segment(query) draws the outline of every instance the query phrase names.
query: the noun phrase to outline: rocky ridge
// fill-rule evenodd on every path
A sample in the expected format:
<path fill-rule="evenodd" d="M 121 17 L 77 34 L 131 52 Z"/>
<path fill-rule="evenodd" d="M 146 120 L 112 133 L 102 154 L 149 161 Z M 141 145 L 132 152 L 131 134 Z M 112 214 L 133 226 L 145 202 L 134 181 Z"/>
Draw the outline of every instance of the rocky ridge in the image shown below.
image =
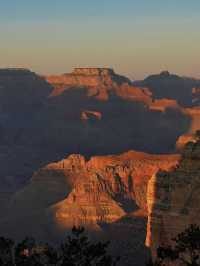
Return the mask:
<path fill-rule="evenodd" d="M 199 194 L 200 186 L 200 180 L 199 176 L 200 166 L 200 139 L 199 132 L 196 136 L 196 141 L 189 142 L 184 149 L 182 158 L 178 166 L 172 171 L 167 172 L 161 171 L 153 175 L 148 184 L 147 194 L 148 210 L 148 222 L 146 244 L 151 248 L 153 256 L 156 256 L 157 247 L 162 246 L 166 246 L 172 244 L 171 239 L 181 232 L 185 230 L 191 223 L 199 225 L 199 212 L 200 192 Z"/>
<path fill-rule="evenodd" d="M 171 73 L 167 71 L 164 71 L 159 74 L 156 74 L 148 76 L 148 77 L 141 81 L 136 81 L 135 80 L 134 85 L 142 87 L 147 87 L 151 91 L 153 96 L 152 98 L 155 99 L 169 99 L 176 100 L 178 104 L 179 104 L 184 107 L 189 107 L 193 106 L 198 105 L 199 101 L 199 94 L 198 89 L 200 86 L 200 80 L 188 77 L 182 77 Z"/>
<path fill-rule="evenodd" d="M 146 214 L 146 197 L 147 183 L 150 177 L 160 169 L 168 171 L 177 164 L 180 158 L 178 155 L 153 155 L 131 151 L 118 156 L 102 156 L 92 157 L 88 162 L 82 155 L 71 155 L 67 158 L 56 163 L 49 164 L 34 174 L 29 184 L 22 190 L 18 192 L 12 199 L 7 209 L 7 214 L 1 224 L 1 229 L 12 234 L 17 234 L 18 237 L 24 234 L 31 234 L 26 230 L 35 230 L 36 235 L 46 230 L 39 228 L 41 227 L 52 228 L 52 232 L 59 231 L 62 236 L 64 230 L 70 228 L 74 225 L 83 225 L 90 229 L 101 230 L 101 224 L 108 223 L 112 223 L 127 215 L 140 209 L 145 216 Z M 16 224 L 11 221 L 26 222 L 26 229 L 21 232 L 15 228 Z"/>
<path fill-rule="evenodd" d="M 146 88 L 140 88 L 132 85 L 132 82 L 127 78 L 123 76 L 116 74 L 113 69 L 105 68 L 75 68 L 72 73 L 54 76 L 47 76 L 46 80 L 55 87 L 51 95 L 52 96 L 57 96 L 61 94 L 66 90 L 70 88 L 83 87 L 87 89 L 88 96 L 93 97 L 98 100 L 103 101 L 107 101 L 113 94 L 123 99 L 142 102 L 147 103 L 151 103 L 151 92 Z"/>

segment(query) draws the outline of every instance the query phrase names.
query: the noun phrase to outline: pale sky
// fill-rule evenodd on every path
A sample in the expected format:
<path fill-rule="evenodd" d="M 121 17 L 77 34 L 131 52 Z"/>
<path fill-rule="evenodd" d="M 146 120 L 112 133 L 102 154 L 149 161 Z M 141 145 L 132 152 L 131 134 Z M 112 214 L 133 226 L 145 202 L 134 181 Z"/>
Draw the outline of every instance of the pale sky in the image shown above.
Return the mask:
<path fill-rule="evenodd" d="M 0 67 L 26 67 L 41 74 L 70 72 L 75 67 L 113 67 L 116 72 L 127 75 L 131 78 L 140 79 L 150 74 L 166 70 L 182 75 L 192 76 L 200 78 L 200 33 L 199 29 L 200 21 L 200 0 L 194 0 L 80 0 L 0 0 Z"/>

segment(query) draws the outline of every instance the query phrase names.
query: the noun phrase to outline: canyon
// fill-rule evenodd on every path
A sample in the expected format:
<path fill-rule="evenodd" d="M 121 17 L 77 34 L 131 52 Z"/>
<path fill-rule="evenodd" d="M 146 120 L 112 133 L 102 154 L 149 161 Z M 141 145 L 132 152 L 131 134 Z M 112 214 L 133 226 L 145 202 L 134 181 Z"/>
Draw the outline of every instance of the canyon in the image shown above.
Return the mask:
<path fill-rule="evenodd" d="M 117 74 L 112 69 L 75 69 L 72 73 L 50 77 L 40 76 L 27 69 L 0 69 L 0 76 L 0 146 L 0 162 L 1 166 L 0 173 L 2 192 L 11 193 L 24 186 L 35 171 L 45 164 L 61 159 L 67 154 L 80 153 L 87 157 L 95 155 L 118 154 L 132 149 L 152 153 L 170 153 L 175 152 L 175 144 L 179 136 L 186 134 L 191 131 L 191 117 L 178 108 L 168 108 L 169 101 L 165 102 L 165 107 L 162 112 L 158 110 L 153 110 L 154 103 L 150 89 L 137 86 L 127 78 Z M 162 100 L 159 104 L 155 101 L 157 105 L 162 105 Z"/>
<path fill-rule="evenodd" d="M 42 76 L 25 69 L 0 69 L 0 180 L 0 208 L 2 214 L 0 218 L 0 234 L 19 239 L 31 234 L 38 239 L 58 243 L 73 225 L 83 225 L 93 239 L 100 238 L 112 241 L 111 249 L 112 255 L 120 254 L 122 258 L 121 265 L 145 265 L 145 255 L 150 250 L 155 257 L 156 248 L 164 243 L 171 243 L 169 239 L 188 225 L 193 219 L 199 208 L 194 206 L 198 200 L 198 179 L 200 152 L 199 136 L 200 122 L 199 92 L 200 81 L 171 74 L 167 71 L 152 75 L 141 81 L 133 81 L 116 73 L 110 68 L 75 68 L 72 72 L 60 75 Z M 177 225 L 173 225 L 176 219 Z"/>
<path fill-rule="evenodd" d="M 144 243 L 146 232 L 147 206 L 146 195 L 148 180 L 161 169 L 168 171 L 177 165 L 180 159 L 180 155 L 153 155 L 134 151 L 130 151 L 120 155 L 95 156 L 87 160 L 82 155 L 71 155 L 60 161 L 51 163 L 43 167 L 34 173 L 30 181 L 23 189 L 18 191 L 11 199 L 4 210 L 4 217 L 0 221 L 0 234 L 17 239 L 21 239 L 28 235 L 34 235 L 37 239 L 52 242 L 59 242 L 74 225 L 79 226 L 84 226 L 94 239 L 96 237 L 108 240 L 112 240 L 111 249 L 113 255 L 119 254 L 122 258 L 122 265 L 129 265 L 133 262 L 132 257 L 136 260 L 133 265 L 137 265 L 137 261 L 141 260 L 140 256 L 145 250 Z M 127 251 L 125 247 L 128 242 L 131 248 Z M 127 240 L 131 233 L 133 239 Z M 117 240 L 117 247 L 114 245 Z M 123 231 L 123 236 L 119 233 Z"/>

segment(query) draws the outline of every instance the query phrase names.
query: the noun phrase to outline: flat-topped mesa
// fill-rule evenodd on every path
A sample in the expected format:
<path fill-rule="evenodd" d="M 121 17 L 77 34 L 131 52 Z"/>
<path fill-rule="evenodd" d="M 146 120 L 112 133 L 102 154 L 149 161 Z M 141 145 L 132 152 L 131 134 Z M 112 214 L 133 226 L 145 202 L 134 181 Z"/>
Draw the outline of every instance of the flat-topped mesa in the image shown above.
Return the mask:
<path fill-rule="evenodd" d="M 123 76 L 116 74 L 113 69 L 109 68 L 76 68 L 71 72 L 73 73 L 67 73 L 60 75 L 54 75 L 46 77 L 46 80 L 50 83 L 56 87 L 59 85 L 59 86 L 64 87 L 98 87 L 102 86 L 106 87 L 110 87 L 114 85 L 114 83 L 119 84 L 126 83 L 131 84 L 131 81 L 127 78 Z"/>
<path fill-rule="evenodd" d="M 107 101 L 111 97 L 115 95 L 120 98 L 128 100 L 141 102 L 147 104 L 151 103 L 152 99 L 152 95 L 150 91 L 146 88 L 141 88 L 133 86 L 131 80 L 124 76 L 115 73 L 113 69 L 109 68 L 75 68 L 72 73 L 66 73 L 61 75 L 57 75 L 47 76 L 46 79 L 54 88 L 54 89 L 51 95 L 52 97 L 60 95 L 64 92 L 69 89 L 76 88 L 84 88 L 86 93 L 88 97 L 92 97 L 98 100 L 103 101 Z"/>
<path fill-rule="evenodd" d="M 113 69 L 109 68 L 74 68 L 74 69 L 72 73 L 72 74 L 77 75 L 95 75 L 99 76 L 104 75 L 116 75 Z"/>

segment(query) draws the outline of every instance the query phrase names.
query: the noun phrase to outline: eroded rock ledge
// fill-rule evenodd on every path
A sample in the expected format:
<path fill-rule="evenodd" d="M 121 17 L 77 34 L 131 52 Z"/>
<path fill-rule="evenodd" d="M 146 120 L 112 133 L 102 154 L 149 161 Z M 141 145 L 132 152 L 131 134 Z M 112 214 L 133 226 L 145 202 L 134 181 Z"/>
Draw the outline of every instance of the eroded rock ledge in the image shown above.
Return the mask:
<path fill-rule="evenodd" d="M 75 68 L 72 73 L 68 73 L 60 75 L 47 76 L 46 79 L 54 88 L 51 96 L 57 96 L 62 94 L 66 90 L 73 88 L 85 88 L 89 97 L 93 97 L 99 100 L 104 101 L 108 100 L 111 94 L 119 97 L 124 99 L 128 99 L 132 101 L 138 101 L 146 103 L 150 103 L 152 99 L 151 98 L 151 92 L 146 88 L 140 88 L 132 85 L 132 82 L 126 77 L 115 73 L 113 69 L 107 68 Z"/>
<path fill-rule="evenodd" d="M 147 184 L 150 177 L 160 169 L 168 171 L 178 163 L 180 155 L 152 155 L 140 152 L 131 151 L 117 156 L 100 156 L 92 157 L 88 162 L 82 155 L 72 155 L 58 162 L 49 164 L 36 172 L 33 176 L 30 183 L 23 190 L 18 192 L 13 198 L 11 202 L 3 224 L 1 222 L 1 230 L 4 230 L 12 235 L 20 236 L 25 234 L 28 235 L 33 232 L 37 235 L 43 234 L 47 231 L 54 232 L 60 232 L 63 236 L 63 232 L 74 225 L 83 225 L 91 230 L 100 230 L 100 223 L 113 223 L 134 212 L 140 210 L 143 217 L 146 216 L 147 203 L 146 198 Z M 27 226 L 21 231 L 15 228 L 19 223 L 23 224 L 25 222 Z"/>
<path fill-rule="evenodd" d="M 170 172 L 161 171 L 154 175 L 153 175 L 148 184 L 147 196 L 148 208 L 148 223 L 146 243 L 151 249 L 153 256 L 156 256 L 157 247 L 172 244 L 171 239 L 184 230 L 191 224 L 200 224 L 200 150 L 200 140 L 199 136 L 196 136 L 196 141 L 189 142 L 184 148 L 182 160 L 177 168 Z"/>

